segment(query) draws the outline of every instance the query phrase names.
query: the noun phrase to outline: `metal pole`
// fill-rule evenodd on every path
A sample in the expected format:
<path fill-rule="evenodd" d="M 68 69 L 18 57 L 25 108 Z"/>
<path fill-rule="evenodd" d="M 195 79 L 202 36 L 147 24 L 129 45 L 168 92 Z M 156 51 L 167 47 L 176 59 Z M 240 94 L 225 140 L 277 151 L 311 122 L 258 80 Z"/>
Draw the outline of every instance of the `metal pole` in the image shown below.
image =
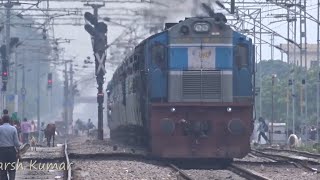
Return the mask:
<path fill-rule="evenodd" d="M 18 104 L 19 100 L 18 102 L 19 99 L 17 85 L 18 87 L 18 72 L 17 67 L 18 69 L 18 63 L 17 48 L 15 48 L 15 53 L 14 51 L 15 59 L 15 68 L 14 66 L 15 70 L 15 74 L 14 81 L 15 79 L 14 86 L 14 95 L 15 93 L 14 100 L 14 112 L 16 112 L 18 114 L 19 105 Z"/>
<path fill-rule="evenodd" d="M 70 88 L 69 95 L 70 106 L 69 108 L 70 112 L 69 110 L 69 124 L 71 124 L 72 126 L 73 120 L 73 65 L 71 62 L 70 67 L 70 86 L 69 90 Z M 69 128 L 68 131 L 69 133 Z"/>
<path fill-rule="evenodd" d="M 10 23 L 11 17 L 11 12 L 10 12 L 13 5 L 11 2 L 11 0 L 8 0 L 6 4 L 4 5 L 6 9 L 6 17 L 5 30 L 5 34 L 6 38 L 5 39 L 6 49 L 6 53 L 5 66 L 6 66 L 8 71 L 6 72 L 9 72 L 9 68 L 8 68 L 10 60 L 10 39 L 11 41 L 10 34 L 10 27 L 11 21 Z M 6 108 L 6 93 L 4 90 L 3 95 L 3 108 Z"/>
<path fill-rule="evenodd" d="M 40 122 L 40 68 L 41 70 L 40 65 L 40 60 L 38 60 L 37 78 L 37 122 L 38 132 L 38 136 L 39 138 L 41 134 L 39 133 L 41 133 Z"/>
<path fill-rule="evenodd" d="M 275 75 L 272 75 L 272 111 L 271 109 L 272 113 L 271 111 L 272 115 L 272 119 L 271 130 L 272 134 L 271 132 L 271 136 L 270 141 L 272 145 L 273 141 L 273 132 L 274 118 L 274 81 Z"/>
<path fill-rule="evenodd" d="M 262 27 L 261 23 L 262 24 L 261 10 L 260 8 L 259 15 L 259 23 L 260 21 L 259 30 L 259 40 L 260 38 L 259 43 L 259 65 L 260 63 L 259 69 L 260 73 L 259 74 L 259 83 L 260 89 L 259 98 L 259 102 L 260 112 L 259 117 L 262 117 L 262 110 L 263 112 L 262 103 L 262 90 L 263 92 L 262 83 L 262 67 L 261 63 L 262 57 Z"/>
<path fill-rule="evenodd" d="M 304 11 L 303 15 L 304 21 L 303 20 L 304 26 L 304 42 L 305 46 L 304 50 L 305 70 L 305 84 L 304 88 L 305 104 L 305 121 L 307 121 L 308 117 L 308 102 L 307 87 L 307 83 L 309 83 L 309 81 L 307 79 L 307 72 L 308 68 L 307 59 L 307 34 L 305 33 L 307 33 L 306 14 L 307 16 L 306 11 L 306 0 L 304 0 L 304 5 L 303 7 Z"/>
<path fill-rule="evenodd" d="M 271 60 L 274 60 L 274 34 L 272 31 L 271 38 Z"/>
<path fill-rule="evenodd" d="M 294 46 L 293 51 L 294 60 L 292 72 L 292 80 L 291 91 L 292 107 L 292 115 L 293 129 L 293 133 L 295 133 L 295 101 L 296 96 L 295 95 L 295 67 L 299 64 L 297 60 L 296 59 L 296 46 Z M 297 42 L 297 30 L 296 32 L 297 26 L 297 21 L 295 20 L 294 23 L 294 42 Z M 294 13 L 294 19 L 296 19 L 297 19 L 297 15 L 298 14 Z M 295 5 L 295 12 L 296 12 L 297 7 Z M 295 0 L 295 4 L 296 4 L 296 1 L 298 0 Z"/>
<path fill-rule="evenodd" d="M 21 90 L 22 98 L 22 118 L 25 118 L 25 99 L 26 95 L 25 82 L 25 60 L 24 56 L 25 58 L 25 53 L 23 53 L 24 55 L 22 59 L 23 66 L 22 69 L 22 86 Z"/>
<path fill-rule="evenodd" d="M 290 39 L 290 18 L 289 20 L 290 16 L 289 18 L 290 13 L 289 12 L 289 8 L 287 8 L 287 38 Z M 289 107 L 287 103 L 287 111 L 286 126 L 286 134 L 288 138 L 289 132 L 289 120 L 288 111 Z M 289 64 L 290 60 L 290 43 L 291 42 L 287 41 L 287 64 Z"/>
<path fill-rule="evenodd" d="M 319 28 L 320 24 L 318 22 L 317 24 L 317 69 L 318 75 L 317 92 L 317 133 L 318 143 L 320 143 L 319 131 L 320 119 L 319 109 L 320 107 L 320 97 L 319 99 L 320 93 L 320 67 L 319 69 L 320 63 L 320 56 L 319 58 L 320 50 L 320 26 Z M 320 18 L 320 0 L 318 0 L 318 6 L 317 4 L 318 9 L 317 14 L 317 19 L 319 22 Z"/>
<path fill-rule="evenodd" d="M 100 66 L 100 60 L 97 56 L 104 59 L 101 59 L 104 65 L 106 58 L 105 47 L 98 47 L 102 45 L 98 45 L 99 41 L 101 41 L 101 39 L 99 37 L 95 36 L 96 37 L 92 37 L 93 41 L 93 47 L 95 59 L 96 71 L 96 78 L 98 86 L 97 103 L 98 101 L 98 138 L 99 140 L 103 140 L 103 109 L 104 95 L 103 91 L 104 77 L 104 72 L 101 71 L 100 68 L 98 70 L 98 66 Z M 101 6 L 101 4 L 88 4 L 88 3 L 84 5 L 93 7 L 94 13 L 93 15 L 98 19 L 98 9 L 106 5 L 105 4 L 104 2 Z"/>
<path fill-rule="evenodd" d="M 17 67 L 18 62 L 16 48 L 15 49 L 14 55 L 15 59 L 14 57 L 15 60 L 14 69 L 15 74 L 14 77 L 15 75 L 14 80 L 15 80 L 14 83 L 14 92 L 16 96 L 17 94 L 17 88 L 18 74 L 18 70 L 17 72 L 18 65 Z"/>
<path fill-rule="evenodd" d="M 255 48 L 254 50 L 255 56 L 254 54 L 255 60 L 255 70 L 254 74 L 255 72 L 255 78 L 256 76 L 257 71 L 256 69 L 258 66 L 257 57 L 256 59 L 257 55 L 257 51 L 256 40 L 256 21 L 254 20 L 253 32 L 253 36 L 254 48 Z M 253 118 L 257 118 L 256 115 L 256 107 L 255 109 L 255 117 Z M 259 107 L 259 114 L 261 110 L 261 107 Z M 255 104 L 256 102 L 256 94 L 255 95 Z M 253 133 L 252 137 L 254 135 Z M 260 91 L 259 94 L 261 93 Z M 260 71 L 259 73 L 261 73 Z M 256 89 L 255 92 L 256 93 Z"/>
<path fill-rule="evenodd" d="M 65 79 L 64 94 L 64 113 L 65 129 L 66 127 L 65 132 L 66 136 L 67 135 L 68 123 L 68 109 L 67 111 L 68 103 L 68 81 L 67 66 L 67 60 L 65 63 Z"/>
<path fill-rule="evenodd" d="M 48 107 L 49 107 L 48 111 L 51 115 L 52 111 L 52 88 L 51 88 L 49 89 L 48 90 L 48 97 L 49 95 L 48 99 L 49 103 L 48 102 Z"/>
<path fill-rule="evenodd" d="M 104 79 L 103 75 L 98 74 L 96 78 L 97 79 L 98 87 L 98 93 L 97 97 L 98 103 L 98 138 L 99 140 L 103 140 L 103 98 L 102 101 L 99 101 L 99 96 L 102 95 L 103 95 L 103 83 Z M 100 7 L 95 7 L 94 10 L 94 16 L 98 18 L 98 8 Z M 100 52 L 96 52 L 98 53 L 101 58 L 102 56 L 105 52 Z M 95 62 L 98 62 L 96 58 L 97 58 L 95 55 Z"/>
<path fill-rule="evenodd" d="M 303 48 L 302 37 L 301 33 L 302 29 L 302 8 L 301 8 L 300 8 L 300 24 L 299 22 L 300 28 L 300 65 L 302 69 L 303 67 L 303 60 L 302 62 L 303 56 Z M 300 91 L 300 120 L 301 118 L 303 122 L 306 122 L 302 119 L 303 117 L 303 102 L 302 89 L 303 91 L 302 87 L 302 83 L 299 89 Z M 300 0 L 299 4 L 300 6 L 300 7 L 302 6 L 302 0 Z M 301 79 L 300 82 L 301 84 Z"/>

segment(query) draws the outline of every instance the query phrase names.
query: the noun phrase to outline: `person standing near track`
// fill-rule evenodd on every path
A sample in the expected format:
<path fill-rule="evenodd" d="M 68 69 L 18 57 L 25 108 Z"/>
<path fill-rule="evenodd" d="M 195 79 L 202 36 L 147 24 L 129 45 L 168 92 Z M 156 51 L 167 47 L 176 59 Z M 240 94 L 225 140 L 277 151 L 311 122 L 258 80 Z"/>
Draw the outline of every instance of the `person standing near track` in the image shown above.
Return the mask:
<path fill-rule="evenodd" d="M 9 116 L 9 113 L 7 109 L 4 109 L 3 112 L 3 116 Z"/>
<path fill-rule="evenodd" d="M 27 118 L 24 118 L 23 122 L 21 123 L 21 127 L 22 137 L 23 143 L 29 143 L 29 136 L 31 129 L 31 123 L 27 121 Z"/>
<path fill-rule="evenodd" d="M 2 168 L 0 170 L 0 179 L 3 180 L 8 180 L 8 174 L 10 180 L 14 180 L 15 179 L 16 167 L 15 165 L 18 158 L 20 158 L 20 144 L 18 137 L 17 129 L 9 124 L 10 120 L 10 116 L 3 116 L 2 119 L 4 124 L 0 126 L 0 160 L 1 164 L 3 164 Z"/>

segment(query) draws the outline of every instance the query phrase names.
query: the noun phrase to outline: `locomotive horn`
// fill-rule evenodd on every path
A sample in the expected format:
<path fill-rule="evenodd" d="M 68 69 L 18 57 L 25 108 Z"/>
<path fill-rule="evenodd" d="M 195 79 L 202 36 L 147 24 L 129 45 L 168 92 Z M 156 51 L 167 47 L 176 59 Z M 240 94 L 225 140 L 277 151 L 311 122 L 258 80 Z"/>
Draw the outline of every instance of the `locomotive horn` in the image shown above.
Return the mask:
<path fill-rule="evenodd" d="M 208 4 L 204 3 L 202 3 L 202 6 L 204 10 L 208 13 L 209 17 L 214 17 L 215 16 L 215 12 L 214 11 Z"/>
<path fill-rule="evenodd" d="M 227 20 L 225 16 L 221 13 L 217 13 L 217 15 L 216 13 L 214 17 L 217 24 L 224 23 L 224 24 L 227 23 Z"/>

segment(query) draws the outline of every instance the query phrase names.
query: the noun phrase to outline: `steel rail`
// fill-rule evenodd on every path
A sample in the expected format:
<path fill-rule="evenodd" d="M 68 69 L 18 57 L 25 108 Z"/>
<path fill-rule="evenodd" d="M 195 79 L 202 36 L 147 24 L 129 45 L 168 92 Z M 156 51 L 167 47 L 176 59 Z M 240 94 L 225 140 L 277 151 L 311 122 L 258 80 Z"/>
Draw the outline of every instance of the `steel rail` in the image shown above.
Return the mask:
<path fill-rule="evenodd" d="M 233 164 L 236 165 L 262 165 L 260 164 L 267 165 L 277 165 L 284 166 L 289 164 L 291 164 L 286 161 L 266 161 L 262 162 L 252 161 L 234 161 Z"/>
<path fill-rule="evenodd" d="M 254 171 L 251 171 L 243 168 L 237 165 L 233 164 L 231 164 L 227 169 L 232 172 L 239 175 L 240 176 L 245 178 L 249 180 L 272 180 L 269 178 L 265 177 L 262 175 Z"/>
<path fill-rule="evenodd" d="M 180 177 L 184 179 L 185 180 L 194 180 L 194 179 L 185 173 L 177 167 L 175 165 L 171 164 L 169 164 L 169 167 L 178 172 Z M 180 179 L 179 177 L 178 179 Z"/>
<path fill-rule="evenodd" d="M 320 165 L 320 162 L 318 160 L 311 158 L 302 159 L 293 157 L 286 156 L 284 155 L 274 154 L 270 154 L 255 150 L 252 150 L 252 153 L 265 157 L 267 157 L 271 159 L 277 160 L 278 161 L 279 159 L 284 160 L 291 161 L 300 165 L 304 168 L 310 171 L 320 173 L 320 170 L 312 168 L 313 167 L 308 166 L 308 164 L 307 163 Z"/>
<path fill-rule="evenodd" d="M 68 151 L 68 147 L 67 140 L 65 140 L 64 147 L 64 154 L 67 166 L 66 172 L 67 170 L 66 175 L 67 177 L 64 179 L 71 180 L 72 178 L 71 164 L 70 161 Z"/>
<path fill-rule="evenodd" d="M 296 154 L 310 158 L 316 158 L 314 159 L 320 158 L 320 154 L 317 154 L 304 151 L 292 150 L 286 149 L 288 150 L 284 149 L 280 149 L 268 148 L 259 149 L 262 151 L 270 151 L 281 152 L 296 153 Z"/>

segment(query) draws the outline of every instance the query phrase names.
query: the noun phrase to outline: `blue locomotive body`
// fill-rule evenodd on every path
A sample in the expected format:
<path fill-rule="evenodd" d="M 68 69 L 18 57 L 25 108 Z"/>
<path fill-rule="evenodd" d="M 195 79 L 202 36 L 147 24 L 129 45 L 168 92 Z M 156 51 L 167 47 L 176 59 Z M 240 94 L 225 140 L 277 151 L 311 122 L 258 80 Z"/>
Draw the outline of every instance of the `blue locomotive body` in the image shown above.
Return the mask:
<path fill-rule="evenodd" d="M 225 158 L 244 157 L 250 150 L 249 140 L 253 129 L 254 75 L 254 47 L 251 39 L 239 33 L 234 31 L 219 18 L 196 18 L 187 19 L 177 24 L 167 24 L 165 30 L 146 39 L 137 46 L 131 56 L 127 57 L 116 71 L 108 86 L 108 124 L 111 131 L 111 138 L 123 140 L 133 138 L 137 142 L 143 142 L 147 144 L 152 154 L 156 156 L 170 158 Z"/>

